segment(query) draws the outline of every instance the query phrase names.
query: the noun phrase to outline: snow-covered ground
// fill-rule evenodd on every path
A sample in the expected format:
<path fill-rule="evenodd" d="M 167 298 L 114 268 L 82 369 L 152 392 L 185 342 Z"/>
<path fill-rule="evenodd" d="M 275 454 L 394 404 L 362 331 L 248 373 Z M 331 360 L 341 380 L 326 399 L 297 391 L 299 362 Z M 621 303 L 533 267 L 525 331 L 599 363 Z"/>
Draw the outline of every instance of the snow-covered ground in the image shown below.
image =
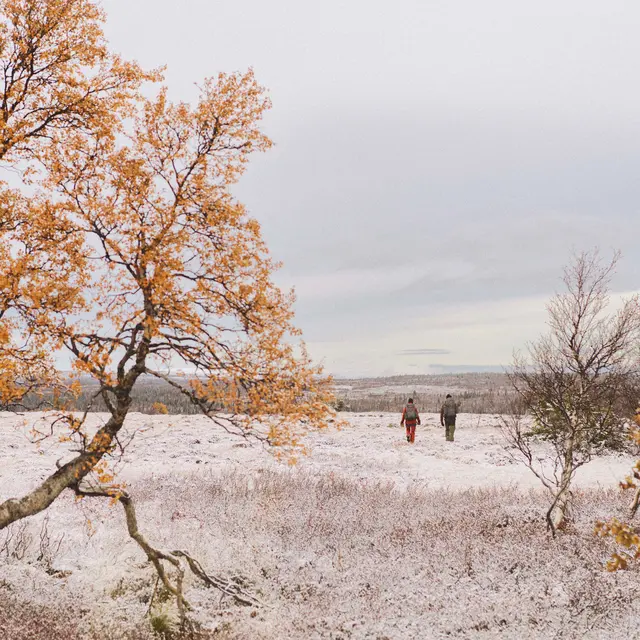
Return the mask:
<path fill-rule="evenodd" d="M 423 414 L 414 445 L 407 444 L 397 414 L 341 414 L 350 426 L 340 430 L 331 429 L 308 436 L 307 442 L 312 454 L 299 460 L 295 470 L 336 473 L 355 479 L 389 480 L 402 487 L 418 483 L 433 488 L 445 487 L 458 488 L 502 486 L 539 487 L 539 482 L 529 470 L 514 461 L 505 450 L 497 416 L 463 414 L 459 416 L 454 443 L 446 442 L 437 414 Z M 245 442 L 213 425 L 203 416 L 151 416 L 133 413 L 127 420 L 123 442 L 134 436 L 119 467 L 119 477 L 127 481 L 163 472 L 179 475 L 203 471 L 220 471 L 231 468 L 281 467 L 259 443 Z M 69 455 L 68 449 L 53 440 L 38 448 L 29 443 L 29 432 L 34 423 L 43 426 L 44 414 L 27 414 L 25 418 L 0 413 L 0 498 L 10 497 L 55 469 L 55 461 Z M 595 459 L 577 472 L 576 485 L 584 487 L 613 487 L 626 476 L 633 462 L 632 457 L 611 455 Z M 90 424 L 96 427 L 107 415 L 94 414 L 89 417 Z M 544 457 L 544 448 L 540 448 L 540 456 Z"/>
<path fill-rule="evenodd" d="M 130 415 L 123 441 L 135 435 L 119 468 L 119 477 L 128 483 L 138 503 L 140 526 L 153 543 L 166 548 L 189 548 L 212 573 L 244 576 L 266 603 L 258 612 L 236 605 L 187 580 L 188 597 L 196 607 L 195 616 L 218 638 L 359 638 L 394 640 L 408 638 L 639 638 L 640 616 L 633 595 L 638 572 L 609 575 L 601 567 L 612 546 L 593 537 L 593 522 L 619 514 L 626 503 L 615 488 L 634 462 L 628 455 L 600 457 L 581 469 L 576 480 L 578 506 L 576 530 L 555 541 L 545 532 L 543 516 L 548 500 L 532 473 L 512 460 L 503 445 L 497 416 L 460 415 L 454 443 L 446 442 L 437 415 L 424 415 L 415 446 L 407 444 L 397 414 L 342 414 L 350 425 L 342 430 L 329 430 L 309 436 L 310 454 L 293 467 L 278 462 L 258 443 L 251 445 L 211 425 L 205 417 Z M 71 496 L 63 496 L 48 511 L 49 557 L 42 559 L 41 538 L 44 514 L 27 522 L 30 548 L 15 554 L 0 533 L 0 609 L 3 596 L 71 612 L 78 618 L 77 638 L 120 638 L 118 630 L 144 620 L 154 575 L 139 548 L 127 536 L 120 509 L 95 500 L 77 504 Z M 0 414 L 0 500 L 18 496 L 54 470 L 56 461 L 72 454 L 54 439 L 37 448 L 29 442 L 28 432 L 36 420 L 42 428 L 46 416 Z M 43 638 L 68 638 L 68 630 L 55 637 L 53 617 Z M 0 639 L 19 637 L 5 628 L 0 614 Z M 92 415 L 89 419 L 96 427 L 106 416 Z"/>

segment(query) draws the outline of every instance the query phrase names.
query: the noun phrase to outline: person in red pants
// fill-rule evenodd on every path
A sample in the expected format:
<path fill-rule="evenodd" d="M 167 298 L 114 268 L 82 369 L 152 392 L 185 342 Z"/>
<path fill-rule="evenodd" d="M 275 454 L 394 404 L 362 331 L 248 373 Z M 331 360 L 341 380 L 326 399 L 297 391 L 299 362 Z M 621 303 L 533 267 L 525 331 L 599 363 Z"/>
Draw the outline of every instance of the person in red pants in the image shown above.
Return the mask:
<path fill-rule="evenodd" d="M 421 423 L 419 414 L 417 409 L 411 397 L 403 411 L 401 425 L 406 426 L 406 434 L 407 442 L 411 443 L 415 443 L 415 437 L 416 425 Z"/>

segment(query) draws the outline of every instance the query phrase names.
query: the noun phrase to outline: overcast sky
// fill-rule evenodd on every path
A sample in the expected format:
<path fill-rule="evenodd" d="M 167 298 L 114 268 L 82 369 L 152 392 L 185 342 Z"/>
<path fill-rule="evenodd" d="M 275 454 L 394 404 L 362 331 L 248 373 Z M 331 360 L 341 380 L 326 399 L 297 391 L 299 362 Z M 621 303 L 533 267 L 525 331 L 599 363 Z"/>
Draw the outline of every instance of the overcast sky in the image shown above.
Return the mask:
<path fill-rule="evenodd" d="M 297 321 L 314 356 L 336 375 L 376 375 L 494 367 L 510 363 L 512 351 L 545 330 L 545 303 L 560 285 L 559 277 L 572 251 L 599 246 L 606 255 L 619 248 L 624 254 L 614 286 L 620 292 L 638 288 L 640 221 L 640 67 L 640 4 L 627 0 L 539 0 L 527 3 L 510 0 L 325 0 L 320 4 L 299 0 L 103 0 L 109 15 L 108 33 L 114 49 L 148 67 L 168 64 L 167 83 L 174 99 L 196 99 L 196 82 L 219 72 L 254 68 L 259 81 L 268 87 L 274 105 L 264 124 L 277 147 L 255 160 L 235 192 L 260 222 L 273 255 L 285 263 L 277 281 L 298 291 Z"/>

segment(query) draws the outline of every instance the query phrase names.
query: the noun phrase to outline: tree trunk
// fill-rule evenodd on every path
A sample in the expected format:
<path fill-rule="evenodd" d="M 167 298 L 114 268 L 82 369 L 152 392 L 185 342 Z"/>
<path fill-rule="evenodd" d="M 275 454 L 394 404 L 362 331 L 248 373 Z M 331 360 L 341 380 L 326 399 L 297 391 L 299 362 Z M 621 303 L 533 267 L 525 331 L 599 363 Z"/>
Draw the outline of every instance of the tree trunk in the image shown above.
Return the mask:
<path fill-rule="evenodd" d="M 570 485 L 565 486 L 563 485 L 556 497 L 553 507 L 551 508 L 549 517 L 552 530 L 561 529 L 566 523 L 569 514 L 571 503 Z"/>
<path fill-rule="evenodd" d="M 569 516 L 571 505 L 571 483 L 574 463 L 573 459 L 574 441 L 573 433 L 567 437 L 566 448 L 563 458 L 563 467 L 560 481 L 559 490 L 555 497 L 554 502 L 548 514 L 547 519 L 549 525 L 553 532 L 558 529 L 562 528 L 566 523 Z"/>
<path fill-rule="evenodd" d="M 114 438 L 120 430 L 124 421 L 124 417 L 116 419 L 112 417 L 94 436 L 86 451 L 77 456 L 69 462 L 62 466 L 28 494 L 18 499 L 9 499 L 0 504 L 0 530 L 21 519 L 35 515 L 47 509 L 59 496 L 66 489 L 75 485 L 91 472 L 95 466 L 110 449 Z"/>

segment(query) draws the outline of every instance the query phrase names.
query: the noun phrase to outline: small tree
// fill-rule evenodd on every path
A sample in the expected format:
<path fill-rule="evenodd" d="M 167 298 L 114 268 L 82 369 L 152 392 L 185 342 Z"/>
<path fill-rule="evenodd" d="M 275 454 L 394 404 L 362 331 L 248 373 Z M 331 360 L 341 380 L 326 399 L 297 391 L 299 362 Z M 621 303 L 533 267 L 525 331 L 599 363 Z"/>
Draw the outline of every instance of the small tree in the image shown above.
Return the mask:
<path fill-rule="evenodd" d="M 25 487 L 25 495 L 0 502 L 0 529 L 46 509 L 65 491 L 118 500 L 125 510 L 129 533 L 154 565 L 165 587 L 174 595 L 183 620 L 188 606 L 182 592 L 183 563 L 209 584 L 218 584 L 186 552 L 163 552 L 150 545 L 139 530 L 132 499 L 109 471 L 109 458 L 125 446 L 120 438 L 136 385 L 145 375 L 162 379 L 180 391 L 218 427 L 293 452 L 302 449 L 302 436 L 310 429 L 326 427 L 332 397 L 320 370 L 312 365 L 291 322 L 293 295 L 281 292 L 271 280 L 274 269 L 257 223 L 230 194 L 230 187 L 242 173 L 251 153 L 268 149 L 272 143 L 258 128 L 263 114 L 270 104 L 252 73 L 225 75 L 203 82 L 198 105 L 169 103 L 164 88 L 154 100 L 144 100 L 134 91 L 142 76 L 128 73 L 133 68 L 122 64 L 123 83 L 90 91 L 91 77 L 101 77 L 105 53 L 84 59 L 80 40 L 65 47 L 70 30 L 101 40 L 100 14 L 89 0 L 4 1 L 0 6 L 16 34 L 37 31 L 32 48 L 49 37 L 49 50 L 60 47 L 49 65 L 67 61 L 61 78 L 91 97 L 85 110 L 73 111 L 77 93 L 64 91 L 58 98 L 72 100 L 65 116 L 57 110 L 32 133 L 33 108 L 11 127 L 5 122 L 4 139 L 12 141 L 19 159 L 37 160 L 29 193 L 4 190 L 5 215 L 0 231 L 0 398 L 6 406 L 19 404 L 26 393 L 54 394 L 55 417 L 51 431 L 38 435 L 74 442 L 73 450 L 36 487 Z M 86 416 L 69 412 L 56 400 L 58 388 L 69 386 L 55 365 L 61 351 L 71 357 L 75 374 L 90 376 L 110 416 L 96 432 L 86 428 Z M 61 92 L 54 75 L 44 84 L 23 82 L 24 103 L 38 105 Z M 168 375 L 171 367 L 191 368 L 196 374 L 189 379 Z M 118 122 L 126 114 L 133 116 L 126 131 Z M 40 144 L 41 135 L 50 137 L 49 146 Z M 94 74 L 90 67 L 92 61 L 100 64 Z M 22 41 L 15 48 L 23 56 Z"/>
<path fill-rule="evenodd" d="M 552 494 L 552 502 L 546 519 L 553 532 L 565 523 L 571 504 L 571 485 L 577 469 L 604 450 L 623 446 L 627 434 L 625 428 L 630 409 L 634 405 L 638 378 L 637 338 L 640 327 L 640 316 L 637 296 L 624 301 L 618 312 L 607 314 L 610 281 L 619 257 L 617 253 L 606 265 L 595 251 L 578 255 L 566 270 L 563 279 L 566 291 L 555 296 L 548 305 L 550 333 L 529 346 L 527 356 L 516 354 L 508 377 L 530 420 L 518 415 L 503 419 L 503 430 L 508 442 Z M 538 440 L 552 445 L 553 455 L 551 460 L 535 456 L 533 445 Z"/>

